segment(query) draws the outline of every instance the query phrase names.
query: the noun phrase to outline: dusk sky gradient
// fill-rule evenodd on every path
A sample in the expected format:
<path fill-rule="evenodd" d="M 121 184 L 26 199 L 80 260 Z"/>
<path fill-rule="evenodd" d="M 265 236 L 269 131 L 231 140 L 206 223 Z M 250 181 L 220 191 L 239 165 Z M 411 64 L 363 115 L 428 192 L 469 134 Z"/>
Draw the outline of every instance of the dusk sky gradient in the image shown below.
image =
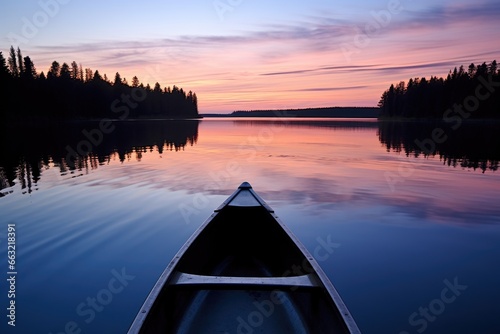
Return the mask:
<path fill-rule="evenodd" d="M 53 60 L 70 63 L 74 61 L 113 78 L 117 71 L 130 82 L 135 74 L 143 84 L 159 82 L 162 87 L 175 85 L 198 93 L 200 113 L 258 109 L 345 106 L 376 106 L 383 91 L 391 84 L 414 77 L 446 76 L 449 70 L 456 66 L 500 60 L 500 0 L 463 1 L 355 0 L 271 1 L 251 0 L 144 1 L 42 0 L 38 1 L 11 1 L 2 3 L 0 15 L 0 50 L 7 59 L 9 46 L 20 47 L 24 56 L 29 55 L 39 72 L 46 72 Z"/>

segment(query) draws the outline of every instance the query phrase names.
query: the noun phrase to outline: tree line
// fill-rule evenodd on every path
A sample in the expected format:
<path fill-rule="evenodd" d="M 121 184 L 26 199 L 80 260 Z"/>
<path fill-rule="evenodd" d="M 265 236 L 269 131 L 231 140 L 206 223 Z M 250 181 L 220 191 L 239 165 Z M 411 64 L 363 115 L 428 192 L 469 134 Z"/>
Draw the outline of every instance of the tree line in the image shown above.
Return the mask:
<path fill-rule="evenodd" d="M 0 50 L 0 119 L 7 120 L 43 119 L 54 120 L 92 119 L 101 118 L 119 119 L 132 118 L 199 118 L 197 94 L 190 91 L 186 93 L 183 89 L 176 86 L 162 88 L 158 82 L 151 88 L 149 84 L 143 85 L 135 75 L 130 83 L 117 72 L 112 80 L 98 71 L 83 67 L 75 61 L 70 64 L 53 61 L 47 73 L 42 72 L 38 73 L 34 64 L 29 56 L 23 57 L 22 52 L 19 47 L 15 49 L 11 46 L 7 60 Z"/>
<path fill-rule="evenodd" d="M 500 118 L 500 70 L 495 60 L 488 64 L 485 62 L 480 65 L 470 64 L 466 70 L 463 65 L 449 72 L 446 78 L 439 78 L 433 75 L 429 80 L 425 78 L 412 78 L 406 83 L 402 81 L 396 85 L 392 84 L 382 95 L 378 105 L 380 109 L 380 118 L 442 118 L 455 112 L 472 119 Z"/>
<path fill-rule="evenodd" d="M 228 115 L 223 115 L 226 117 L 284 117 L 297 117 L 338 118 L 366 118 L 377 117 L 379 113 L 379 109 L 375 107 L 324 107 L 320 108 L 285 109 L 271 110 L 249 110 L 251 111 L 241 110 L 235 111 Z"/>

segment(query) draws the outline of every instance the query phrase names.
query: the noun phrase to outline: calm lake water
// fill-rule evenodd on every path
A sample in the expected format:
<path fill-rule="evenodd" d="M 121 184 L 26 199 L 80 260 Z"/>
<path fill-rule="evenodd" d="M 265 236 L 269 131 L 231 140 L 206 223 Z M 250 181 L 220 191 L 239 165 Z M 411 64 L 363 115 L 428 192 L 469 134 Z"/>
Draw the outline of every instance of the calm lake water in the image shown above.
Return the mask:
<path fill-rule="evenodd" d="M 1 138 L 0 182 L 0 278 L 1 333 L 125 333 L 150 290 L 169 261 L 192 233 L 243 181 L 249 181 L 311 252 L 321 245 L 330 242 L 329 255 L 318 260 L 348 306 L 363 333 L 399 334 L 408 333 L 500 333 L 500 187 L 498 125 L 474 125 L 457 130 L 445 129 L 447 139 L 432 140 L 432 131 L 439 126 L 420 123 L 378 123 L 374 120 L 316 120 L 207 119 L 200 121 L 150 121 L 113 123 L 113 130 L 98 135 L 98 123 L 59 124 L 51 128 L 20 128 L 3 130 Z M 16 224 L 16 327 L 7 325 L 8 289 L 7 234 L 8 224 Z M 91 145 L 92 153 L 83 159 L 72 153 L 89 151 Z"/>

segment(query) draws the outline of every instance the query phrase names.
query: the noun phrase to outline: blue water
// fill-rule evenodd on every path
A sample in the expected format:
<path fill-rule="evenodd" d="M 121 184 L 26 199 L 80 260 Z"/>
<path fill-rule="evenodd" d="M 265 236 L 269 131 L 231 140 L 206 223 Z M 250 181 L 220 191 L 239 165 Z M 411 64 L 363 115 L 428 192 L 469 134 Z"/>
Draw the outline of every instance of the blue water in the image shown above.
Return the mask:
<path fill-rule="evenodd" d="M 363 333 L 500 333 L 500 204 L 500 173 L 448 166 L 437 156 L 424 158 L 389 152 L 378 138 L 376 125 L 345 124 L 340 126 L 326 122 L 286 124 L 261 121 L 204 120 L 198 124 L 196 140 L 177 149 L 157 141 L 134 144 L 126 153 L 101 152 L 105 158 L 78 170 L 65 170 L 55 159 L 41 160 L 40 178 L 26 187 L 28 176 L 21 176 L 1 192 L 7 195 L 0 198 L 0 277 L 4 277 L 0 290 L 0 333 L 125 333 L 150 290 L 169 261 L 192 233 L 241 182 L 248 180 L 311 252 L 320 255 L 319 262 L 339 292 Z M 16 224 L 16 327 L 8 326 L 7 247 L 7 224 Z M 335 245 L 327 250 L 319 248 L 328 241 Z M 75 145 L 74 138 L 69 138 L 67 144 Z"/>

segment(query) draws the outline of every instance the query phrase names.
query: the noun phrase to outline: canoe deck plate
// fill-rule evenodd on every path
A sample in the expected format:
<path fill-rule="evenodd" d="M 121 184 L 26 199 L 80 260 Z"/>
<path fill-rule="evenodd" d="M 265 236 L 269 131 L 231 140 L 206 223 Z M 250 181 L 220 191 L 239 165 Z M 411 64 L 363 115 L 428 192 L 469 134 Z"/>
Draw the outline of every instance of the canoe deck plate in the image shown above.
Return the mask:
<path fill-rule="evenodd" d="M 228 206 L 245 207 L 256 207 L 261 206 L 261 204 L 249 190 L 240 190 L 240 192 L 229 202 Z"/>

